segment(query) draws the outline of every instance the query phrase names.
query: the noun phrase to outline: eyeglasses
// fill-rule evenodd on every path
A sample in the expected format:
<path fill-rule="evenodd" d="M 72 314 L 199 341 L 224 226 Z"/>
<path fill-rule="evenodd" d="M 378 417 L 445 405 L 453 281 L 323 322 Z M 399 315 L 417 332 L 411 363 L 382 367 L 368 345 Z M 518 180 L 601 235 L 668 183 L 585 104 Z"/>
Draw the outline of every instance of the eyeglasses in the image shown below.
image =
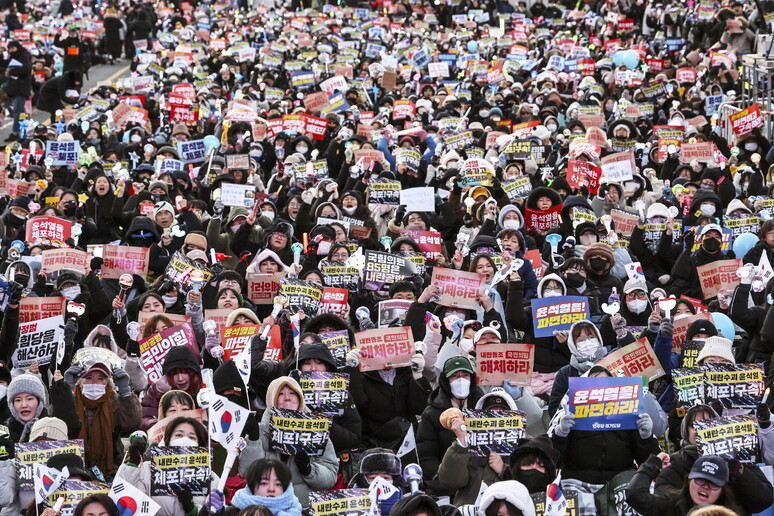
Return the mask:
<path fill-rule="evenodd" d="M 697 479 L 693 479 L 697 486 L 704 488 L 707 488 L 714 491 L 715 490 L 719 490 L 723 487 L 717 485 L 710 481 L 706 479 L 700 478 L 695 478 Z"/>
<path fill-rule="evenodd" d="M 221 287 L 234 287 L 239 286 L 239 282 L 236 280 L 222 280 L 220 283 Z"/>
<path fill-rule="evenodd" d="M 544 291 L 544 296 L 546 293 L 555 292 L 562 293 L 562 289 L 558 288 L 546 288 Z"/>
<path fill-rule="evenodd" d="M 270 235 L 280 237 L 287 239 L 288 238 L 287 234 L 279 232 L 274 232 Z"/>
<path fill-rule="evenodd" d="M 638 299 L 643 300 L 647 299 L 647 294 L 644 292 L 638 291 L 640 292 L 631 292 L 626 294 L 626 298 L 629 300 Z"/>

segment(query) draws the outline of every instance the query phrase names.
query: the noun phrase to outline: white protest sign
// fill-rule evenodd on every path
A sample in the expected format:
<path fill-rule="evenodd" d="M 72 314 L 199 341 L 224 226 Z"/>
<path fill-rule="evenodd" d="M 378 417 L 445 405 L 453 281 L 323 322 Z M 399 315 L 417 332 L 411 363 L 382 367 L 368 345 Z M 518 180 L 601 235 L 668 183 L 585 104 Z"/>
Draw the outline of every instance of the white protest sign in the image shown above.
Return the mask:
<path fill-rule="evenodd" d="M 221 187 L 221 201 L 226 206 L 236 206 L 248 208 L 252 208 L 255 202 L 255 189 L 254 185 L 248 185 L 223 183 Z"/>
<path fill-rule="evenodd" d="M 417 187 L 400 191 L 400 204 L 406 206 L 407 213 L 413 211 L 430 212 L 434 212 L 435 210 L 434 188 L 430 187 Z"/>

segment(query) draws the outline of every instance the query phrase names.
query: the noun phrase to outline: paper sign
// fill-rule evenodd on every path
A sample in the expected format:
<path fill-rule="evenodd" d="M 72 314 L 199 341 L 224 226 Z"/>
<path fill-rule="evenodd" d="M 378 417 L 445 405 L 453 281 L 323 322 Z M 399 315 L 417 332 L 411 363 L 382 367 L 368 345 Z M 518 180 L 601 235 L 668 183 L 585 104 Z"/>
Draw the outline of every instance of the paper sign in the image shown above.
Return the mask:
<path fill-rule="evenodd" d="M 26 323 L 32 321 L 36 321 L 64 314 L 66 306 L 66 301 L 64 297 L 25 297 L 20 300 L 19 307 L 19 323 Z"/>
<path fill-rule="evenodd" d="M 713 320 L 710 313 L 700 313 L 680 319 L 674 321 L 674 327 L 672 345 L 672 353 L 680 352 L 682 342 L 685 341 L 687 330 L 692 323 L 698 320 L 706 320 L 712 322 Z"/>
<path fill-rule="evenodd" d="M 644 410 L 642 383 L 640 378 L 612 377 L 571 377 L 569 381 L 569 387 L 568 394 L 571 410 L 575 417 L 575 425 L 572 430 L 600 431 L 611 430 L 632 430 L 637 428 L 636 423 L 639 416 Z"/>
<path fill-rule="evenodd" d="M 440 297 L 436 302 L 441 305 L 458 308 L 475 310 L 479 308 L 479 304 L 477 298 L 481 292 L 484 281 L 484 277 L 478 273 L 461 271 L 436 267 L 432 271 L 431 285 L 437 285 L 440 292 Z"/>
<path fill-rule="evenodd" d="M 248 185 L 228 183 L 223 183 L 221 186 L 221 201 L 226 206 L 244 207 L 250 209 L 251 209 L 255 203 L 255 185 Z"/>
<path fill-rule="evenodd" d="M 409 366 L 411 358 L 414 354 L 414 340 L 412 331 L 409 326 L 394 328 L 382 328 L 363 331 L 355 334 L 356 345 L 361 351 L 360 369 L 362 372 Z"/>
<path fill-rule="evenodd" d="M 510 385 L 530 386 L 534 362 L 534 344 L 510 344 L 489 344 L 481 346 L 477 349 L 477 381 L 479 385 L 502 386 L 505 380 L 510 380 Z"/>
<path fill-rule="evenodd" d="M 664 370 L 654 352 L 650 344 L 646 338 L 642 338 L 636 342 L 615 351 L 596 362 L 596 365 L 600 365 L 606 368 L 614 375 L 618 375 L 619 371 L 629 377 L 637 377 L 646 376 L 652 381 L 664 375 Z"/>
<path fill-rule="evenodd" d="M 723 289 L 734 290 L 736 286 L 740 283 L 740 279 L 736 273 L 741 266 L 742 259 L 732 259 L 730 260 L 721 260 L 698 266 L 697 269 L 702 288 L 703 295 L 705 300 L 716 297 L 719 291 Z"/>
<path fill-rule="evenodd" d="M 533 228 L 540 232 L 545 232 L 560 225 L 561 222 L 560 217 L 562 206 L 561 204 L 546 210 L 534 210 L 530 208 L 525 208 L 525 224 L 527 228 Z"/>
<path fill-rule="evenodd" d="M 48 246 L 60 248 L 67 247 L 66 241 L 71 237 L 72 222 L 58 217 L 38 216 L 27 220 L 25 241 L 32 246 L 36 245 L 43 246 Z"/>
<path fill-rule="evenodd" d="M 309 413 L 282 409 L 273 406 L 270 410 L 270 418 L 269 422 L 271 449 L 286 455 L 295 455 L 302 452 L 307 456 L 314 457 L 322 455 L 329 440 L 330 419 L 326 417 Z"/>
<path fill-rule="evenodd" d="M 577 296 L 559 296 L 531 300 L 534 335 L 538 337 L 552 337 L 557 331 L 568 331 L 575 322 L 589 318 L 588 298 Z"/>
<path fill-rule="evenodd" d="M 194 355 L 200 360 L 198 346 L 194 332 L 189 323 L 185 324 L 174 326 L 153 334 L 146 338 L 138 342 L 140 350 L 141 364 L 144 371 L 149 382 L 155 382 L 164 376 L 162 370 L 164 361 L 168 353 L 172 346 L 186 345 L 194 351 Z"/>
<path fill-rule="evenodd" d="M 758 104 L 756 103 L 737 113 L 729 115 L 729 119 L 733 131 L 738 138 L 749 133 L 754 129 L 763 126 L 764 124 Z"/>
<path fill-rule="evenodd" d="M 123 273 L 136 274 L 144 278 L 148 276 L 149 248 L 124 246 L 105 244 L 103 248 L 103 264 L 101 270 L 101 277 L 104 279 L 119 279 Z"/>
<path fill-rule="evenodd" d="M 75 272 L 85 276 L 86 270 L 90 263 L 89 256 L 87 252 L 74 249 L 65 248 L 63 249 L 50 249 L 42 251 L 42 264 L 41 271 L 47 274 L 57 271 L 66 270 Z"/>
<path fill-rule="evenodd" d="M 279 290 L 281 281 L 285 276 L 286 272 L 280 272 L 273 274 L 247 273 L 248 291 L 248 299 L 255 304 L 262 305 L 273 304 L 273 300 Z"/>
<path fill-rule="evenodd" d="M 603 157 L 601 166 L 603 175 L 606 179 L 608 183 L 618 183 L 632 179 L 635 168 L 634 153 L 630 151 L 608 155 Z"/>
<path fill-rule="evenodd" d="M 474 410 L 462 409 L 468 434 L 468 452 L 474 456 L 487 456 L 491 454 L 508 455 L 515 449 L 520 439 L 526 438 L 525 417 L 524 412 L 508 410 Z"/>

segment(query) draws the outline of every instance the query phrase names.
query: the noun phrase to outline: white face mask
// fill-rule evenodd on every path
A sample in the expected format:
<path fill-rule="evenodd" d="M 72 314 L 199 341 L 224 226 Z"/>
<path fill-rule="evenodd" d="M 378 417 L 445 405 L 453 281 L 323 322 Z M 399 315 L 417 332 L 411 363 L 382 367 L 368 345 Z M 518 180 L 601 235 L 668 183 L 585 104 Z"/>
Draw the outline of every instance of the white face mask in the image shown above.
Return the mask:
<path fill-rule="evenodd" d="M 503 229 L 506 229 L 517 230 L 519 224 L 518 220 L 512 219 L 508 220 L 504 220 L 503 223 Z"/>
<path fill-rule="evenodd" d="M 132 135 L 130 138 L 131 143 L 136 143 L 134 144 L 141 142 L 141 137 L 142 136 L 134 134 L 136 135 Z"/>
<path fill-rule="evenodd" d="M 700 210 L 703 215 L 711 216 L 715 214 L 716 208 L 713 204 L 703 204 L 700 206 Z"/>
<path fill-rule="evenodd" d="M 557 128 L 557 126 L 555 125 L 547 125 L 546 127 L 549 131 L 553 133 L 556 132 Z"/>
<path fill-rule="evenodd" d="M 236 233 L 241 226 L 241 224 L 233 224 L 235 225 L 231 225 L 230 228 L 232 232 Z"/>
<path fill-rule="evenodd" d="M 304 145 L 297 145 L 296 148 L 296 152 L 303 154 L 304 154 L 308 151 L 308 147 Z"/>
<path fill-rule="evenodd" d="M 93 401 L 101 398 L 105 394 L 106 390 L 106 385 L 100 384 L 82 384 L 81 389 L 83 395 L 88 399 Z"/>
<path fill-rule="evenodd" d="M 69 301 L 72 301 L 81 294 L 81 290 L 80 286 L 75 286 L 69 287 L 60 290 L 60 292 L 65 299 Z"/>
<path fill-rule="evenodd" d="M 169 444 L 171 446 L 198 447 L 198 442 L 188 437 L 182 437 L 180 438 L 172 439 Z"/>
<path fill-rule="evenodd" d="M 274 212 L 270 210 L 265 210 L 267 211 L 262 211 L 261 214 L 262 216 L 267 218 L 270 220 L 274 220 L 275 216 L 275 214 Z"/>
<path fill-rule="evenodd" d="M 353 206 L 355 207 L 342 207 L 343 211 L 347 214 L 349 215 L 353 215 L 355 212 L 357 208 L 357 206 Z"/>
<path fill-rule="evenodd" d="M 543 295 L 544 298 L 549 297 L 557 297 L 562 296 L 562 293 L 560 291 L 552 290 L 550 291 L 545 291 Z"/>
<path fill-rule="evenodd" d="M 162 296 L 162 299 L 166 307 L 169 308 L 173 306 L 177 301 L 177 296 Z"/>
<path fill-rule="evenodd" d="M 633 313 L 638 314 L 643 312 L 647 306 L 647 300 L 642 300 L 636 299 L 638 300 L 628 301 L 627 304 L 628 309 Z"/>
<path fill-rule="evenodd" d="M 577 344 L 577 348 L 578 354 L 584 357 L 591 357 L 594 353 L 600 346 L 599 340 L 596 338 L 591 338 Z"/>
<path fill-rule="evenodd" d="M 463 354 L 463 355 L 467 355 L 473 348 L 473 339 L 469 338 L 461 338 L 459 342 L 459 347 Z"/>
<path fill-rule="evenodd" d="M 692 314 L 677 314 L 672 318 L 676 321 L 690 316 Z"/>
<path fill-rule="evenodd" d="M 330 250 L 332 243 L 328 241 L 321 241 L 318 246 L 318 250 L 317 254 L 320 255 L 327 255 Z"/>
<path fill-rule="evenodd" d="M 745 143 L 744 146 L 745 150 L 750 151 L 754 151 L 758 148 L 758 144 L 754 142 L 750 142 L 752 143 Z"/>
<path fill-rule="evenodd" d="M 459 378 L 450 383 L 450 388 L 453 396 L 458 399 L 465 399 L 469 396 L 470 392 L 470 380 L 465 378 Z"/>
<path fill-rule="evenodd" d="M 0 399 L 5 398 L 7 393 L 7 388 L 9 388 L 5 385 L 0 385 Z"/>

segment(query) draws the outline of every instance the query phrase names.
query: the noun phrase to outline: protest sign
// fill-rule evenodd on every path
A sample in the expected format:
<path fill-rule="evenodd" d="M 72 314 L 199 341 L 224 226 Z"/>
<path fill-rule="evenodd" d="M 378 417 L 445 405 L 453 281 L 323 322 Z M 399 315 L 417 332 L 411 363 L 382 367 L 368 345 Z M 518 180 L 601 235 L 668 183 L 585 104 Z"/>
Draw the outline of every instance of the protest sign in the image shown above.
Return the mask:
<path fill-rule="evenodd" d="M 413 333 L 410 326 L 373 329 L 359 332 L 355 334 L 356 345 L 361 351 L 360 370 L 364 372 L 406 366 L 410 365 L 411 358 L 415 354 Z"/>
<path fill-rule="evenodd" d="M 760 455 L 758 435 L 756 420 L 750 416 L 728 416 L 694 421 L 693 425 L 696 431 L 696 442 L 701 451 L 701 455 L 718 455 L 728 460 L 737 460 L 748 463 L 756 463 Z"/>
<path fill-rule="evenodd" d="M 312 516 L 368 516 L 372 515 L 371 505 L 371 498 L 367 489 L 353 488 L 351 489 L 319 491 L 313 491 L 309 493 L 309 500 Z"/>
<path fill-rule="evenodd" d="M 720 249 L 721 253 L 725 255 L 731 246 L 731 242 L 733 233 L 732 229 L 723 227 L 722 232 L 721 248 Z M 695 239 L 691 249 L 692 254 L 701 248 L 701 239 Z M 682 229 L 684 234 L 689 232 L 694 227 L 690 226 L 684 226 Z M 684 248 L 687 247 L 687 239 L 683 238 L 683 244 Z M 686 196 L 684 203 L 689 204 L 689 198 Z"/>
<path fill-rule="evenodd" d="M 533 249 L 525 252 L 524 255 L 524 259 L 530 261 L 532 265 L 533 270 L 537 278 L 538 279 L 542 278 L 544 273 L 544 269 L 541 255 L 539 249 Z"/>
<path fill-rule="evenodd" d="M 675 394 L 675 406 L 678 416 L 683 417 L 686 409 L 695 404 L 697 400 L 703 401 L 704 397 L 704 370 L 700 367 L 686 367 L 672 370 L 672 377 Z"/>
<path fill-rule="evenodd" d="M 704 298 L 708 299 L 716 297 L 719 291 L 723 289 L 732 290 L 741 282 L 736 272 L 741 266 L 742 259 L 731 259 L 729 260 L 718 260 L 705 265 L 699 265 L 697 268 Z"/>
<path fill-rule="evenodd" d="M 417 172 L 421 163 L 421 155 L 415 148 L 409 147 L 402 147 L 395 151 L 395 160 L 396 166 L 405 165 L 408 169 Z"/>
<path fill-rule="evenodd" d="M 19 323 L 26 323 L 32 321 L 36 321 L 56 316 L 57 315 L 63 315 L 66 307 L 66 300 L 62 297 L 25 297 L 20 300 L 19 307 Z"/>
<path fill-rule="evenodd" d="M 413 120 L 415 115 L 416 109 L 414 102 L 405 98 L 400 100 L 396 100 L 393 104 L 393 110 L 392 115 L 394 120 L 401 120 L 406 119 Z"/>
<path fill-rule="evenodd" d="M 481 292 L 484 282 L 484 276 L 474 272 L 468 272 L 451 269 L 446 269 L 439 267 L 435 267 L 432 272 L 431 281 L 431 285 L 439 286 L 440 296 L 437 303 L 443 306 L 474 310 L 478 309 L 479 305 L 477 298 Z"/>
<path fill-rule="evenodd" d="M 155 333 L 139 341 L 139 345 L 142 367 L 149 382 L 154 382 L 163 377 L 162 369 L 164 360 L 172 346 L 186 345 L 193 350 L 195 355 L 199 360 L 199 352 L 196 338 L 190 323 L 185 323 Z"/>
<path fill-rule="evenodd" d="M 602 157 L 601 164 L 602 174 L 606 179 L 608 183 L 616 183 L 631 180 L 636 169 L 634 154 L 631 150 L 627 152 L 621 152 Z"/>
<path fill-rule="evenodd" d="M 195 282 L 202 287 L 213 279 L 213 275 L 207 268 L 203 267 L 178 251 L 176 251 L 166 268 L 164 272 L 164 277 L 172 282 L 177 283 L 186 294 L 193 287 Z M 194 281 L 199 272 L 201 273 L 201 281 Z M 194 274 L 194 271 L 199 271 Z"/>
<path fill-rule="evenodd" d="M 260 325 L 240 325 L 225 327 L 222 332 L 221 342 L 224 350 L 223 359 L 225 361 L 233 358 L 241 352 L 251 341 L 254 335 L 258 333 Z"/>
<path fill-rule="evenodd" d="M 46 141 L 46 156 L 52 158 L 52 166 L 72 166 L 77 164 L 80 158 L 81 150 L 80 141 L 76 140 L 72 141 L 50 141 Z"/>
<path fill-rule="evenodd" d="M 520 198 L 527 198 L 532 189 L 531 180 L 529 176 L 518 177 L 518 178 L 506 181 L 502 183 L 502 188 L 505 192 L 510 200 L 514 200 Z"/>
<path fill-rule="evenodd" d="M 571 159 L 568 161 L 567 176 L 567 181 L 572 188 L 579 188 L 586 186 L 592 194 L 597 194 L 599 189 L 599 182 L 602 175 L 602 168 L 590 162 L 579 160 Z"/>
<path fill-rule="evenodd" d="M 324 343 L 333 356 L 336 361 L 337 368 L 343 368 L 346 364 L 346 355 L 350 349 L 349 334 L 348 330 L 339 330 L 335 331 L 322 333 L 320 335 L 323 345 Z"/>
<path fill-rule="evenodd" d="M 752 132 L 755 128 L 762 127 L 764 124 L 758 104 L 756 103 L 738 112 L 729 115 L 729 120 L 733 131 L 736 136 L 740 137 Z"/>
<path fill-rule="evenodd" d="M 250 273 L 247 274 L 248 291 L 248 299 L 255 304 L 262 305 L 273 304 L 273 300 L 280 287 L 281 281 L 285 276 L 285 271 L 272 274 Z"/>
<path fill-rule="evenodd" d="M 394 283 L 415 274 L 417 269 L 412 262 L 406 258 L 390 253 L 367 250 L 365 253 L 365 260 L 363 282 L 366 290 L 378 290 L 387 288 Z"/>
<path fill-rule="evenodd" d="M 321 304 L 318 313 L 330 313 L 338 315 L 342 317 L 347 317 L 349 312 L 349 306 L 348 301 L 349 291 L 345 288 L 340 288 L 324 287 L 322 293 Z"/>
<path fill-rule="evenodd" d="M 525 224 L 527 228 L 532 228 L 540 232 L 545 232 L 560 225 L 561 221 L 560 215 L 562 207 L 561 204 L 546 210 L 536 210 L 529 208 L 525 208 Z"/>
<path fill-rule="evenodd" d="M 378 304 L 378 327 L 382 328 L 387 327 L 402 326 L 405 319 L 406 313 L 413 301 L 398 299 L 392 299 L 390 300 L 380 301 Z"/>
<path fill-rule="evenodd" d="M 175 418 L 182 417 L 193 418 L 200 422 L 206 427 L 205 419 L 206 413 L 204 409 L 198 408 L 197 409 L 187 410 L 172 414 L 160 420 L 147 430 L 148 440 L 150 444 L 159 444 L 163 439 L 167 427 Z"/>
<path fill-rule="evenodd" d="M 249 209 L 252 208 L 255 203 L 255 185 L 248 185 L 228 183 L 221 183 L 221 201 L 225 206 L 244 207 Z"/>
<path fill-rule="evenodd" d="M 52 457 L 62 454 L 73 454 L 83 458 L 84 456 L 84 442 L 81 438 L 76 440 L 66 440 L 62 441 L 56 440 L 19 443 L 14 443 L 15 456 L 14 460 L 18 467 L 18 482 L 19 489 L 25 490 L 29 490 L 33 489 L 33 464 L 38 463 L 45 464 Z M 41 437 L 51 438 L 45 434 Z"/>
<path fill-rule="evenodd" d="M 417 187 L 401 190 L 400 193 L 400 204 L 406 206 L 406 214 L 413 211 L 426 212 L 435 212 L 435 190 L 431 187 Z"/>
<path fill-rule="evenodd" d="M 295 455 L 300 452 L 308 456 L 313 457 L 322 455 L 329 440 L 330 419 L 324 416 L 273 407 L 270 410 L 270 424 L 269 428 L 271 449 L 286 455 Z"/>
<path fill-rule="evenodd" d="M 322 274 L 324 283 L 326 287 L 346 288 L 353 293 L 357 290 L 360 271 L 357 267 L 349 266 L 343 261 L 321 260 L 319 263 L 319 268 Z"/>
<path fill-rule="evenodd" d="M 643 376 L 648 378 L 652 381 L 664 375 L 664 370 L 654 352 L 647 338 L 642 338 L 636 342 L 619 349 L 599 360 L 596 364 L 604 367 L 609 370 L 612 374 L 617 375 L 622 371 L 624 376 L 633 377 Z"/>
<path fill-rule="evenodd" d="M 704 341 L 687 340 L 682 343 L 680 351 L 680 355 L 679 368 L 696 367 L 696 361 L 700 353 L 704 346 Z"/>
<path fill-rule="evenodd" d="M 551 336 L 560 331 L 568 331 L 575 322 L 589 318 L 588 298 L 577 296 L 558 296 L 531 300 L 534 335 L 539 338 Z"/>
<path fill-rule="evenodd" d="M 706 163 L 712 161 L 714 153 L 714 147 L 712 142 L 705 142 L 689 143 L 687 142 L 682 145 L 680 158 L 682 163 L 689 163 L 694 160 L 695 160 L 701 163 Z"/>
<path fill-rule="evenodd" d="M 610 213 L 615 227 L 615 231 L 626 238 L 630 238 L 634 228 L 637 226 L 638 220 L 638 216 L 634 214 L 614 209 Z"/>
<path fill-rule="evenodd" d="M 177 492 L 182 488 L 190 491 L 193 496 L 205 496 L 209 493 L 211 478 L 210 452 L 208 447 L 168 446 L 154 446 L 149 449 L 150 459 L 151 485 L 150 496 L 177 496 Z"/>
<path fill-rule="evenodd" d="M 563 493 L 566 506 L 564 509 L 564 516 L 578 516 L 582 505 L 579 499 L 579 494 L 575 492 L 566 492 Z M 530 494 L 535 508 L 535 516 L 545 516 L 546 512 L 546 498 L 547 494 L 544 492 L 536 492 Z M 589 508 L 589 514 L 596 510 L 595 506 Z M 590 495 L 586 495 L 590 497 L 593 503 L 593 497 Z"/>
<path fill-rule="evenodd" d="M 473 456 L 487 456 L 491 454 L 508 455 L 514 450 L 519 440 L 526 436 L 525 423 L 525 416 L 523 412 L 510 410 L 474 410 L 462 409 L 468 434 L 468 451 Z"/>
<path fill-rule="evenodd" d="M 401 184 L 399 181 L 387 179 L 381 179 L 369 182 L 368 187 L 368 201 L 369 203 L 373 202 L 390 205 L 398 205 L 400 198 Z"/>
<path fill-rule="evenodd" d="M 631 430 L 637 428 L 636 423 L 639 416 L 644 410 L 642 383 L 641 378 L 611 377 L 574 377 L 569 379 L 569 386 L 568 395 L 576 423 L 573 430 Z"/>
<path fill-rule="evenodd" d="M 322 288 L 315 283 L 301 280 L 282 278 L 280 282 L 279 294 L 285 297 L 287 301 L 286 309 L 292 312 L 297 312 L 302 309 L 307 317 L 312 317 L 317 314 L 321 302 L 322 292 Z"/>
<path fill-rule="evenodd" d="M 510 385 L 530 386 L 534 362 L 534 344 L 509 344 L 489 344 L 479 347 L 477 351 L 477 381 L 479 385 L 502 386 L 505 379 L 510 380 Z"/>
<path fill-rule="evenodd" d="M 744 233 L 753 233 L 757 234 L 760 229 L 760 216 L 749 216 L 741 219 L 727 218 L 724 219 L 724 227 L 732 230 L 732 240 Z"/>
<path fill-rule="evenodd" d="M 434 231 L 425 231 L 404 229 L 400 231 L 401 236 L 407 236 L 413 239 L 419 247 L 422 254 L 426 257 L 428 261 L 435 261 L 442 255 L 443 245 L 443 240 L 440 232 Z"/>
<path fill-rule="evenodd" d="M 48 246 L 60 248 L 67 247 L 66 241 L 71 238 L 72 222 L 67 220 L 56 217 L 44 216 L 38 216 L 28 220 L 26 224 L 26 229 L 25 242 L 31 246 Z"/>
<path fill-rule="evenodd" d="M 101 277 L 104 279 L 118 279 L 122 274 L 126 273 L 139 275 L 143 278 L 147 278 L 148 272 L 149 257 L 150 249 L 148 248 L 116 245 L 105 244 L 102 253 L 103 264 L 101 270 Z"/>
<path fill-rule="evenodd" d="M 57 516 L 73 516 L 76 508 L 81 500 L 92 495 L 99 494 L 107 494 L 110 490 L 110 485 L 106 483 L 93 481 L 71 480 L 65 480 L 57 489 L 48 496 L 48 504 L 53 507 L 60 497 L 64 498 L 64 503 Z"/>
<path fill-rule="evenodd" d="M 14 366 L 18 368 L 28 368 L 34 361 L 42 366 L 50 363 L 56 351 L 57 345 L 64 332 L 64 319 L 63 314 L 48 318 L 19 324 L 19 336 L 13 359 Z"/>
<path fill-rule="evenodd" d="M 177 325 L 191 322 L 191 316 L 180 314 L 173 314 L 168 312 L 163 314 L 166 317 L 171 320 L 173 324 Z M 138 314 L 138 322 L 142 328 L 144 327 L 148 320 L 152 317 L 159 314 L 152 312 L 140 311 Z"/>
<path fill-rule="evenodd" d="M 90 262 L 89 255 L 87 252 L 75 249 L 64 248 L 62 249 L 48 249 L 41 252 L 41 271 L 47 274 L 65 270 L 75 272 L 85 276 L 87 268 Z"/>
<path fill-rule="evenodd" d="M 678 319 L 674 321 L 674 327 L 672 345 L 672 352 L 679 352 L 683 341 L 685 340 L 687 331 L 691 324 L 697 320 L 706 320 L 712 322 L 713 320 L 710 313 L 701 313 Z"/>
<path fill-rule="evenodd" d="M 718 400 L 724 407 L 738 409 L 746 409 L 755 408 L 757 404 L 761 402 L 765 387 L 764 382 L 764 375 L 760 366 L 756 364 L 706 364 L 702 366 L 705 373 L 704 388 L 704 400 Z"/>
<path fill-rule="evenodd" d="M 190 141 L 184 141 L 178 142 L 177 147 L 178 153 L 181 161 L 186 164 L 203 162 L 206 158 L 207 154 L 207 148 L 203 140 L 194 140 Z"/>
<path fill-rule="evenodd" d="M 343 416 L 349 397 L 348 387 L 349 383 L 349 374 L 345 373 L 313 372 L 301 372 L 299 382 L 303 392 L 305 406 L 312 411 L 330 417 Z"/>

